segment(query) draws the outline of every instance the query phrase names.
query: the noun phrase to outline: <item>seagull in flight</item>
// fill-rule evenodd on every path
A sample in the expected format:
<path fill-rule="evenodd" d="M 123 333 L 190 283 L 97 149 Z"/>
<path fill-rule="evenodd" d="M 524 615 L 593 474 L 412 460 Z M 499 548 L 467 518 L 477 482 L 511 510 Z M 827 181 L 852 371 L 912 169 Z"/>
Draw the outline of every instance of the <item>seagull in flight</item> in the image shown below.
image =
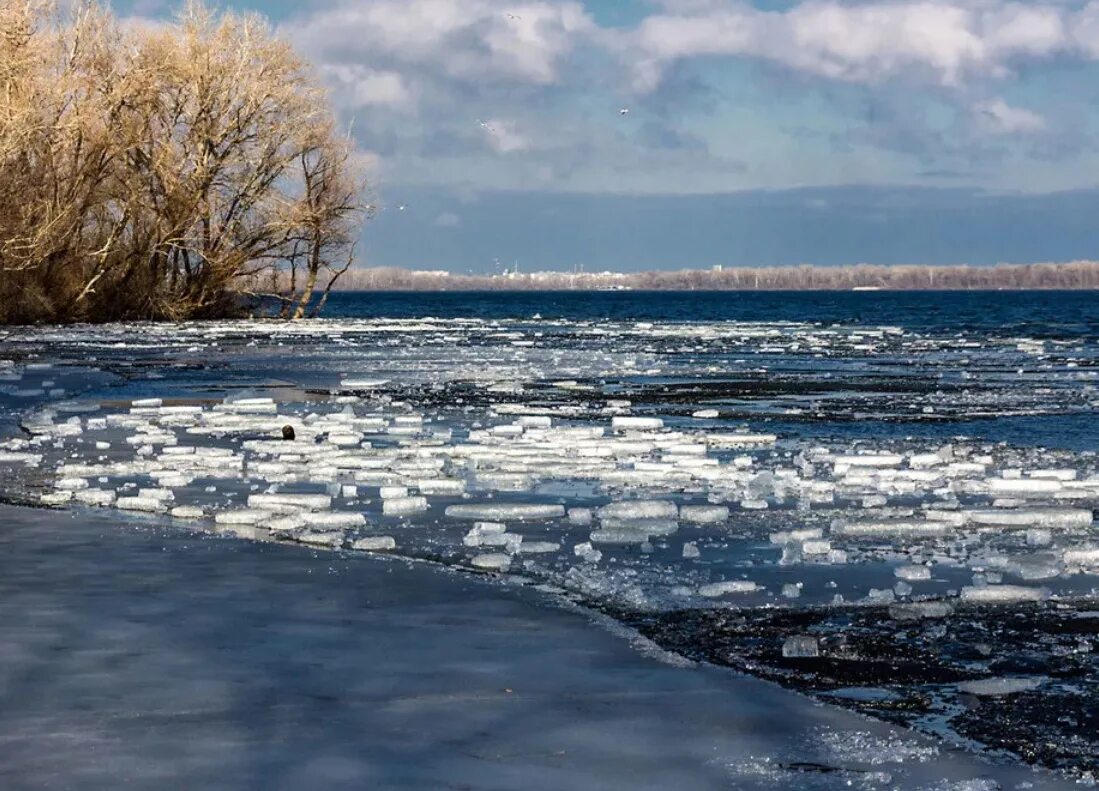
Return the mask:
<path fill-rule="evenodd" d="M 624 107 L 619 110 L 619 114 L 622 116 L 626 116 L 630 113 L 630 109 L 626 107 Z"/>

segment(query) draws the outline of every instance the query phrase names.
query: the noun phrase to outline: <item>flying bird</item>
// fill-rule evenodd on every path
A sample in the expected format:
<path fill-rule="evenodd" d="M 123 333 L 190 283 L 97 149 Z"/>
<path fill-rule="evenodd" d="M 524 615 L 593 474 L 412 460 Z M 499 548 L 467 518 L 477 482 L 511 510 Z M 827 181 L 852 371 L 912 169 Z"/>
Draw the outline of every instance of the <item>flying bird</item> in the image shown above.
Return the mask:
<path fill-rule="evenodd" d="M 625 107 L 624 107 L 619 110 L 619 114 L 622 116 L 626 116 L 630 113 L 630 109 Z"/>

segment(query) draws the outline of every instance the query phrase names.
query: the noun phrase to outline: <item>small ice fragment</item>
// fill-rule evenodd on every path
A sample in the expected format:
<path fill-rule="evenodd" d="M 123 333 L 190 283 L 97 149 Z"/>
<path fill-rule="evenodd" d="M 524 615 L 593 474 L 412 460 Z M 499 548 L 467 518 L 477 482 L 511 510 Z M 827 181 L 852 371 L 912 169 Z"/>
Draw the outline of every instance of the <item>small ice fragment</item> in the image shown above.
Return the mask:
<path fill-rule="evenodd" d="M 682 549 L 682 557 L 685 559 L 696 559 L 700 557 L 700 550 L 694 542 L 685 542 Z"/>
<path fill-rule="evenodd" d="M 827 555 L 832 551 L 831 543 L 827 540 L 818 540 L 805 541 L 802 545 L 802 553 L 806 556 L 816 556 Z"/>
<path fill-rule="evenodd" d="M 492 553 L 475 556 L 470 562 L 475 568 L 494 571 L 505 571 L 509 569 L 512 561 L 509 555 L 501 553 Z"/>
<path fill-rule="evenodd" d="M 593 515 L 591 509 L 585 508 L 570 508 L 568 511 L 568 519 L 571 524 L 579 526 L 586 526 L 591 524 L 593 520 Z"/>
<path fill-rule="evenodd" d="M 1082 545 L 1076 547 L 1065 549 L 1063 555 L 1064 564 L 1068 565 L 1087 567 L 1099 567 L 1099 546 L 1089 545 Z"/>
<path fill-rule="evenodd" d="M 391 551 L 396 549 L 396 543 L 394 538 L 389 536 L 372 536 L 358 539 L 351 544 L 351 548 L 355 550 L 372 552 L 379 551 Z"/>
<path fill-rule="evenodd" d="M 691 416 L 698 419 L 714 419 L 718 418 L 720 413 L 717 409 L 706 409 L 695 411 Z"/>
<path fill-rule="evenodd" d="M 574 555 L 589 563 L 598 563 L 602 557 L 602 552 L 596 550 L 590 542 L 584 542 L 575 545 L 573 549 Z"/>
<path fill-rule="evenodd" d="M 385 499 L 393 498 L 395 499 L 409 497 L 409 488 L 402 486 L 382 486 L 380 489 L 380 498 Z"/>
<path fill-rule="evenodd" d="M 754 592 L 760 589 L 756 582 L 741 580 L 733 580 L 706 584 L 701 586 L 698 591 L 701 596 L 709 598 L 714 598 L 729 594 L 742 594 Z"/>
<path fill-rule="evenodd" d="M 170 513 L 173 518 L 182 519 L 202 519 L 205 515 L 201 508 L 194 506 L 178 506 L 170 510 Z"/>
<path fill-rule="evenodd" d="M 340 490 L 341 492 L 341 497 L 345 499 L 352 499 L 358 497 L 358 488 L 354 485 L 342 485 Z"/>
<path fill-rule="evenodd" d="M 814 658 L 819 656 L 819 647 L 817 638 L 810 635 L 795 635 L 787 638 L 784 642 L 782 648 L 782 654 L 784 658 Z"/>
<path fill-rule="evenodd" d="M 931 568 L 921 565 L 909 565 L 907 566 L 899 566 L 894 569 L 894 575 L 899 579 L 907 581 L 925 581 L 931 579 Z"/>
<path fill-rule="evenodd" d="M 70 502 L 73 497 L 73 492 L 69 490 L 57 491 L 59 492 L 45 493 L 40 496 L 40 502 L 45 505 L 61 505 Z"/>
<path fill-rule="evenodd" d="M 795 598 L 799 598 L 801 594 L 801 585 L 789 583 L 782 586 L 782 595 L 786 598 L 792 599 Z"/>
<path fill-rule="evenodd" d="M 1052 540 L 1052 535 L 1050 530 L 1046 529 L 1041 529 L 1035 528 L 1026 531 L 1026 539 L 1028 546 L 1037 547 L 1046 546 L 1050 544 Z"/>
<path fill-rule="evenodd" d="M 1033 690 L 1045 683 L 1045 679 L 1039 678 L 1003 677 L 1001 678 L 990 678 L 960 682 L 957 688 L 962 692 L 981 697 L 1002 697 Z"/>

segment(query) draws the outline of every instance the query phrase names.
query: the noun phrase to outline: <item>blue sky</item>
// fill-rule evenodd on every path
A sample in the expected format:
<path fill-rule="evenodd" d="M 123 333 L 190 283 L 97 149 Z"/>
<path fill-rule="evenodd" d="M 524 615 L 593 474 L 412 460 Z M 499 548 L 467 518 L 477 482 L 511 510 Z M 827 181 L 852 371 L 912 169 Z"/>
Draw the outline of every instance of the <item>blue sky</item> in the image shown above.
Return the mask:
<path fill-rule="evenodd" d="M 261 11 L 316 65 L 357 140 L 380 209 L 363 234 L 364 264 L 491 271 L 495 260 L 521 259 L 533 268 L 671 268 L 697 265 L 874 262 L 992 263 L 1098 257 L 1099 150 L 1095 144 L 1099 95 L 1099 2 L 986 0 L 757 0 L 349 0 L 333 2 L 246 0 L 225 6 Z M 172 11 L 169 2 L 137 0 L 116 5 L 121 12 L 154 17 Z"/>

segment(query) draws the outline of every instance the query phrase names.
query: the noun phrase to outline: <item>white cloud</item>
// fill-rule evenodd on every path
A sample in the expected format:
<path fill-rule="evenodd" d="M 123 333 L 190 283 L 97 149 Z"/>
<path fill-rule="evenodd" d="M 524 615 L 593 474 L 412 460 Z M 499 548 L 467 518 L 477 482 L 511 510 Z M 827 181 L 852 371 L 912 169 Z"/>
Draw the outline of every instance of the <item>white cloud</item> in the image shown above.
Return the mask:
<path fill-rule="evenodd" d="M 376 70 L 364 65 L 356 64 L 322 64 L 321 72 L 327 83 L 332 86 L 341 105 L 347 108 L 357 108 L 380 105 L 398 107 L 412 104 L 415 100 L 415 93 L 400 73 L 388 70 Z"/>
<path fill-rule="evenodd" d="M 635 88 L 648 91 L 658 84 L 667 65 L 678 60 L 702 56 L 731 56 L 759 59 L 780 64 L 795 70 L 837 80 L 872 83 L 899 77 L 921 77 L 945 86 L 958 86 L 973 76 L 1004 76 L 1016 59 L 1047 57 L 1078 46 L 1069 33 L 1069 11 L 1062 7 L 993 0 L 972 2 L 933 0 L 847 4 L 831 0 L 808 0 L 783 11 L 764 11 L 744 2 L 692 2 L 688 0 L 665 0 L 667 11 L 645 18 L 625 48 L 635 64 Z M 1093 14 L 1099 27 L 1099 9 Z"/>
<path fill-rule="evenodd" d="M 560 65 L 583 35 L 594 29 L 594 24 L 580 2 L 560 0 L 538 0 L 526 3 L 513 3 L 502 0 L 369 0 L 365 2 L 344 2 L 300 17 L 287 26 L 286 32 L 311 57 L 329 63 L 386 63 L 458 80 L 472 81 L 494 79 L 549 85 L 557 80 Z"/>
<path fill-rule="evenodd" d="M 437 216 L 433 222 L 434 226 L 442 228 L 458 228 L 461 224 L 461 219 L 457 214 L 450 212 L 444 212 Z"/>
<path fill-rule="evenodd" d="M 479 123 L 487 144 L 492 150 L 500 154 L 507 154 L 529 150 L 533 145 L 531 139 L 524 134 L 518 131 L 516 122 L 508 119 L 489 119 Z"/>
<path fill-rule="evenodd" d="M 1043 117 L 1029 110 L 1010 106 L 1003 99 L 997 98 L 976 104 L 973 108 L 974 119 L 979 130 L 990 135 L 1031 135 L 1047 130 L 1047 123 Z"/>

